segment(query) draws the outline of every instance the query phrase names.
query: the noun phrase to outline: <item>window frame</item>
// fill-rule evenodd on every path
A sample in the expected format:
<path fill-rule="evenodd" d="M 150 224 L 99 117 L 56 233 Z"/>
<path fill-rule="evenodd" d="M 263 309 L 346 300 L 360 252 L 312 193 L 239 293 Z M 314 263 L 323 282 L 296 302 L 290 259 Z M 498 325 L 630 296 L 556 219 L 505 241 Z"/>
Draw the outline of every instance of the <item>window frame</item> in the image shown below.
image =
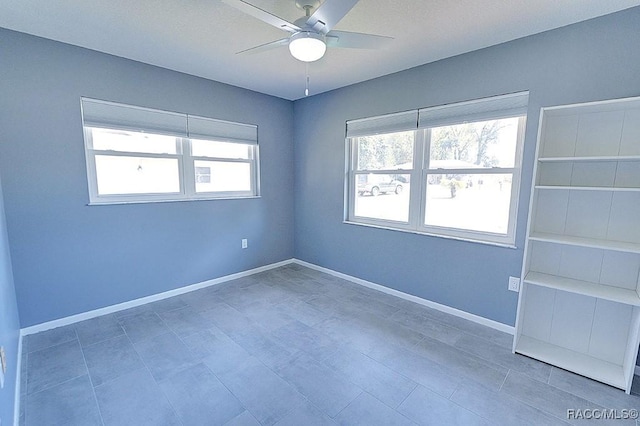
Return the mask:
<path fill-rule="evenodd" d="M 410 185 L 408 220 L 406 222 L 355 215 L 355 200 L 358 192 L 356 180 L 358 175 L 381 174 L 379 175 L 398 174 L 408 174 L 410 177 L 410 182 L 419 182 L 422 159 L 421 151 L 424 147 L 419 141 L 419 131 L 414 129 L 413 156 L 413 165 L 411 169 L 368 169 L 358 170 L 358 147 L 357 140 L 359 136 L 348 138 L 347 148 L 348 152 L 350 166 L 347 172 L 348 178 L 347 186 L 348 202 L 348 215 L 346 220 L 349 222 L 366 224 L 393 229 L 398 229 L 410 231 L 414 230 L 418 224 L 418 217 L 411 201 L 414 196 L 413 192 L 416 185 Z"/>
<path fill-rule="evenodd" d="M 465 169 L 429 168 L 431 139 L 430 134 L 433 127 L 397 128 L 392 131 L 374 131 L 369 135 L 386 134 L 414 130 L 413 169 L 358 170 L 358 138 L 369 134 L 348 135 L 348 121 L 346 141 L 344 223 L 362 225 L 452 239 L 468 241 L 515 248 L 519 196 L 521 183 L 522 161 L 527 118 L 525 106 L 523 111 L 504 114 L 493 118 L 482 118 L 470 121 L 477 122 L 497 119 L 518 117 L 516 136 L 516 143 L 513 167 L 500 167 Z M 427 206 L 427 180 L 429 176 L 437 174 L 510 174 L 512 179 L 507 230 L 505 234 L 459 228 L 431 225 L 424 223 Z M 355 215 L 355 204 L 358 193 L 356 177 L 361 174 L 410 174 L 409 214 L 408 221 L 404 222 Z M 477 104 L 501 97 L 494 97 L 467 102 Z M 454 118 L 447 125 L 465 124 L 463 117 L 459 121 Z M 466 101 L 452 106 L 465 105 Z M 528 92 L 514 95 L 527 95 L 528 103 Z"/>
<path fill-rule="evenodd" d="M 209 118 L 152 109 L 86 98 L 81 98 L 85 158 L 87 175 L 89 198 L 89 205 L 142 203 L 188 201 L 254 198 L 260 198 L 260 173 L 259 148 L 257 138 L 258 126 L 231 122 Z M 140 110 L 172 116 L 183 116 L 186 124 L 191 117 L 200 120 L 207 120 L 218 123 L 233 125 L 255 127 L 255 144 L 223 137 L 204 137 L 198 135 L 192 138 L 212 142 L 228 142 L 241 144 L 247 148 L 248 154 L 246 159 L 205 156 L 192 156 L 192 145 L 187 124 L 184 135 L 170 133 L 156 132 L 151 129 L 147 131 L 143 128 L 132 128 L 125 124 L 121 126 L 97 126 L 85 123 L 84 102 L 90 102 L 107 106 L 111 105 L 116 107 L 129 108 L 133 111 Z M 177 160 L 178 168 L 178 192 L 116 194 L 100 194 L 98 188 L 98 179 L 96 163 L 96 156 L 121 157 L 161 158 Z M 127 131 L 147 133 L 151 135 L 168 136 L 175 138 L 176 150 L 175 154 L 117 150 L 94 149 L 92 132 L 94 128 L 119 131 Z M 249 171 L 250 189 L 246 191 L 203 191 L 197 192 L 195 170 L 196 161 L 202 161 L 228 163 L 244 163 L 249 165 Z"/>

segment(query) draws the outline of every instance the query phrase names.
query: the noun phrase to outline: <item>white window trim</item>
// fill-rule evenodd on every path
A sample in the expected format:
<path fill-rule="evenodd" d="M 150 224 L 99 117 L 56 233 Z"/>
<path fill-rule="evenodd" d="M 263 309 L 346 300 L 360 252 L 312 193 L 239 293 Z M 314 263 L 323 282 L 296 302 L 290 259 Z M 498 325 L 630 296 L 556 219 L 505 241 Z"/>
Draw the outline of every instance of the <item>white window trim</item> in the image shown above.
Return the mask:
<path fill-rule="evenodd" d="M 193 118 L 201 123 L 209 121 L 215 125 L 255 128 L 255 142 L 245 138 L 206 136 L 199 134 L 193 135 L 200 139 L 224 142 L 242 143 L 250 147 L 251 154 L 248 159 L 238 159 L 218 157 L 196 156 L 191 156 L 191 142 L 187 124 L 181 137 L 179 131 L 173 129 L 167 134 L 176 138 L 176 154 L 162 154 L 139 152 L 100 150 L 93 149 L 91 126 L 84 123 L 84 111 L 83 115 L 83 128 L 89 199 L 89 205 L 130 204 L 164 202 L 260 198 L 260 175 L 259 148 L 257 138 L 257 126 L 230 122 L 203 117 L 146 108 L 86 98 L 81 98 L 81 109 L 84 109 L 84 101 L 109 108 L 109 106 L 159 114 L 166 114 L 170 117 L 183 117 L 186 124 Z M 179 186 L 180 192 L 165 193 L 99 194 L 98 187 L 96 165 L 96 159 L 97 155 L 154 158 L 169 158 L 178 160 Z M 196 192 L 194 163 L 198 160 L 229 163 L 245 163 L 250 165 L 250 179 L 251 189 L 247 191 L 226 191 Z M 144 127 L 132 129 L 129 124 L 122 127 L 116 126 L 100 126 L 106 129 L 123 129 L 138 131 L 145 131 Z M 151 129 L 148 133 L 164 134 L 164 132 L 155 132 Z"/>
<path fill-rule="evenodd" d="M 413 169 L 390 169 L 370 171 L 357 171 L 357 137 L 368 135 L 361 130 L 361 122 L 368 119 L 354 120 L 357 125 L 357 130 L 353 135 L 349 135 L 349 121 L 347 125 L 347 134 L 346 141 L 344 223 L 399 231 L 511 248 L 515 248 L 517 221 L 526 121 L 526 109 L 498 117 L 500 118 L 519 117 L 514 167 L 508 168 L 485 168 L 464 170 L 452 169 L 428 169 L 428 156 L 430 139 L 427 134 L 431 131 L 428 127 L 415 129 Z M 429 174 L 450 174 L 461 171 L 480 174 L 508 173 L 512 175 L 511 198 L 507 230 L 506 234 L 493 233 L 455 228 L 424 225 L 426 193 L 425 183 Z M 412 182 L 419 182 L 419 185 L 410 185 L 410 192 L 409 218 L 407 222 L 403 222 L 359 216 L 355 216 L 356 175 L 369 173 L 380 174 L 409 174 Z M 526 92 L 476 100 L 456 104 L 452 106 L 479 105 L 483 102 L 496 100 L 495 104 L 507 103 L 517 96 L 529 95 Z M 388 126 L 381 131 L 376 128 L 372 134 L 410 131 L 405 122 L 405 128 Z M 408 113 L 396 113 L 388 116 L 392 117 L 399 116 Z M 392 120 L 382 120 L 384 124 Z M 418 111 L 429 111 L 431 108 Z M 455 120 L 449 124 L 457 124 Z M 445 108 L 446 106 L 432 109 Z"/>

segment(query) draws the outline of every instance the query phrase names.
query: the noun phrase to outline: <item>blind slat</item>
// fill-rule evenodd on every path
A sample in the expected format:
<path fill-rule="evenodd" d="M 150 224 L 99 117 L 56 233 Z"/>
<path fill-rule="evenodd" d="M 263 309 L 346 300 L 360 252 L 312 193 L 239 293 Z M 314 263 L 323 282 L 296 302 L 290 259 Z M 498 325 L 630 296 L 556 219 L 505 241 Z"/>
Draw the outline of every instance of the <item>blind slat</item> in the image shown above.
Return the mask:
<path fill-rule="evenodd" d="M 212 119 L 203 117 L 192 116 L 188 116 L 188 137 L 196 139 L 204 139 L 208 140 L 213 139 L 220 141 L 235 142 L 250 144 L 257 144 L 257 126 Z"/>
<path fill-rule="evenodd" d="M 356 120 L 347 121 L 346 137 L 353 137 L 415 130 L 419 128 L 430 128 L 469 122 L 497 119 L 526 115 L 527 111 L 529 92 L 523 92 L 509 94 L 446 105 L 432 107 Z"/>
<path fill-rule="evenodd" d="M 418 117 L 418 110 L 385 115 L 363 119 L 353 120 L 347 122 L 347 137 L 354 137 L 367 135 L 382 134 L 404 131 L 415 130 Z"/>
<path fill-rule="evenodd" d="M 526 115 L 528 102 L 529 92 L 522 92 L 511 94 L 498 96 L 465 102 L 420 109 L 419 112 L 418 124 L 419 128 L 430 128 L 469 122 L 497 119 L 522 115 Z"/>
<path fill-rule="evenodd" d="M 107 102 L 84 98 L 82 100 L 83 126 L 133 131 L 139 131 L 181 137 L 186 137 L 187 133 L 187 120 L 186 115 L 164 111 Z"/>
<path fill-rule="evenodd" d="M 140 107 L 86 98 L 81 99 L 82 108 L 83 126 L 151 133 L 171 136 L 244 143 L 257 145 L 257 126 L 220 120 L 215 119 Z"/>

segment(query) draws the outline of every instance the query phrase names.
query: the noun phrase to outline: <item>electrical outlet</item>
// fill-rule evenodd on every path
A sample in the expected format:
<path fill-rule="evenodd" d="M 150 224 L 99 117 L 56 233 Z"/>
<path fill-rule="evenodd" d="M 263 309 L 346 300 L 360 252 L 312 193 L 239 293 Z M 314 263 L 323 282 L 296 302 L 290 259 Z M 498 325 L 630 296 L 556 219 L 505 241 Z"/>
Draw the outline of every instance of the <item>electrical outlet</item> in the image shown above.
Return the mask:
<path fill-rule="evenodd" d="M 241 241 L 241 245 L 242 249 L 247 249 L 248 247 L 248 239 L 242 239 Z"/>
<path fill-rule="evenodd" d="M 509 279 L 508 286 L 508 290 L 516 292 L 519 292 L 520 286 L 520 280 L 519 278 L 510 276 Z"/>

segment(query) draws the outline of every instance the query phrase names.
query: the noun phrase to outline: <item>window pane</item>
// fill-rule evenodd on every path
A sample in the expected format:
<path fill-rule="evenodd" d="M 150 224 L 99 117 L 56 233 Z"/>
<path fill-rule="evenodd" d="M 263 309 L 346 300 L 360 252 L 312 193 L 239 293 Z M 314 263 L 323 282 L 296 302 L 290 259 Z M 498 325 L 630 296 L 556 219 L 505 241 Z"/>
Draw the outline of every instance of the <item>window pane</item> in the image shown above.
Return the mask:
<path fill-rule="evenodd" d="M 431 134 L 430 153 L 429 157 L 430 163 L 428 168 L 433 169 L 441 168 L 449 169 L 501 167 L 508 168 L 514 167 L 517 141 L 518 123 L 519 117 L 504 119 L 466 123 L 456 125 L 433 128 Z"/>
<path fill-rule="evenodd" d="M 93 149 L 98 150 L 108 150 L 124 152 L 135 152 L 165 154 L 177 154 L 176 141 L 175 137 L 138 132 L 116 130 L 95 128 L 91 128 L 93 144 Z"/>
<path fill-rule="evenodd" d="M 411 131 L 360 137 L 356 138 L 357 148 L 357 159 L 358 161 L 357 170 L 374 170 L 397 169 L 413 169 L 413 156 L 414 138 L 415 132 Z"/>
<path fill-rule="evenodd" d="M 462 175 L 440 174 L 429 174 L 427 179 L 425 225 L 453 228 L 503 234 L 507 233 L 510 205 L 512 174 L 474 174 Z"/>
<path fill-rule="evenodd" d="M 180 193 L 179 167 L 177 159 L 112 156 L 97 155 L 95 159 L 96 163 L 98 194 L 103 195 L 126 194 Z"/>
<path fill-rule="evenodd" d="M 230 162 L 206 161 L 196 160 L 194 163 L 195 168 L 196 192 L 245 191 L 251 191 L 251 167 L 249 163 L 239 162 Z"/>
<path fill-rule="evenodd" d="M 192 155 L 198 157 L 210 157 L 236 159 L 249 159 L 250 155 L 251 145 L 236 143 L 222 142 L 205 140 L 191 139 Z"/>
<path fill-rule="evenodd" d="M 360 217 L 407 222 L 409 217 L 409 198 L 410 174 L 357 174 L 356 180 L 355 215 Z"/>

